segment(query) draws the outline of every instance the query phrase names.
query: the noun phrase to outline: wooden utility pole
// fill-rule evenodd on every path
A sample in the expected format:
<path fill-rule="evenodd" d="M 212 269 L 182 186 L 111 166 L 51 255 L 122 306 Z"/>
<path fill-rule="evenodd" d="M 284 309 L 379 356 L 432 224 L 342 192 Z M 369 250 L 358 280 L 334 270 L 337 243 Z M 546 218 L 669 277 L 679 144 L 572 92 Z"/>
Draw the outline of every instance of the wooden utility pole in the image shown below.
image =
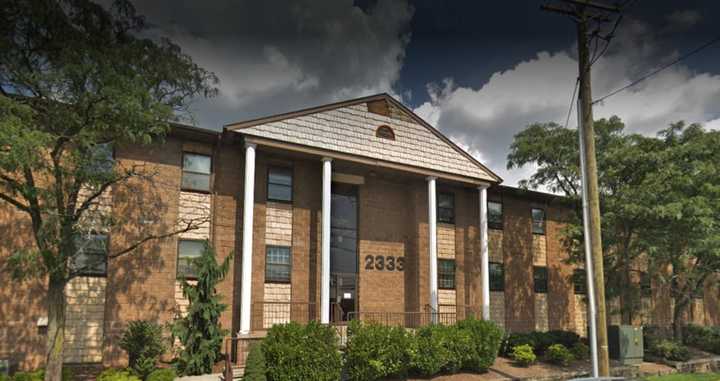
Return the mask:
<path fill-rule="evenodd" d="M 541 9 L 570 16 L 576 21 L 577 27 L 578 58 L 579 70 L 579 124 L 581 140 L 581 150 L 583 168 L 585 176 L 584 182 L 586 187 L 585 194 L 588 206 L 587 210 L 588 216 L 587 221 L 589 237 L 592 262 L 596 309 L 597 364 L 599 376 L 604 377 L 610 376 L 607 331 L 603 260 L 596 156 L 592 109 L 591 68 L 589 45 L 589 23 L 609 21 L 608 13 L 619 13 L 619 8 L 595 2 L 579 0 L 561 0 L 562 4 L 554 5 L 543 5 Z"/>

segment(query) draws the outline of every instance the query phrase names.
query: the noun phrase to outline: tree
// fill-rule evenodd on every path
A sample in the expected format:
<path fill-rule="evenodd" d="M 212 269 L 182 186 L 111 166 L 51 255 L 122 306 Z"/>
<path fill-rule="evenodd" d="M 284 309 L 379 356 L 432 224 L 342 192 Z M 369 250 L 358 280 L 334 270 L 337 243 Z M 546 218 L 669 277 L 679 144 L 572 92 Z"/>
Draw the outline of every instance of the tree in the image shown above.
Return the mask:
<path fill-rule="evenodd" d="M 632 264 L 645 253 L 640 234 L 646 225 L 648 216 L 647 205 L 642 202 L 652 190 L 642 187 L 646 175 L 657 169 L 657 161 L 652 158 L 652 151 L 657 144 L 654 140 L 638 135 L 624 133 L 624 125 L 618 117 L 602 119 L 595 122 L 598 172 L 602 220 L 603 247 L 607 296 L 620 298 L 620 311 L 624 324 L 631 324 L 636 313 L 640 307 L 640 289 L 633 281 L 635 269 Z M 543 186 L 551 191 L 564 194 L 574 206 L 575 213 L 566 228 L 564 240 L 574 262 L 584 262 L 583 247 L 582 208 L 579 161 L 579 148 L 577 130 L 564 128 L 554 123 L 537 123 L 529 126 L 515 136 L 508 159 L 508 169 L 533 163 L 537 165 L 535 173 L 528 179 L 521 181 L 521 186 L 533 188 Z"/>
<path fill-rule="evenodd" d="M 12 255 L 10 263 L 14 275 L 47 281 L 48 325 L 45 380 L 59 381 L 61 376 L 65 319 L 65 286 L 78 272 L 77 263 L 87 237 L 101 229 L 111 229 L 122 224 L 118 217 L 101 213 L 100 203 L 110 190 L 153 181 L 155 173 L 140 165 L 126 166 L 116 163 L 108 153 L 114 147 L 159 142 L 169 130 L 171 122 L 187 116 L 187 101 L 196 96 L 214 96 L 217 77 L 198 66 L 173 43 L 167 39 L 153 40 L 143 37 L 145 23 L 128 0 L 117 0 L 107 9 L 86 0 L 25 0 L 4 3 L 0 21 L 0 173 L 0 200 L 27 216 L 31 225 L 34 245 Z M 163 230 L 140 231 L 132 242 L 109 253 L 110 258 L 133 252 L 144 243 L 194 229 L 204 222 L 189 220 Z"/>
<path fill-rule="evenodd" d="M 217 293 L 216 286 L 225 278 L 230 266 L 232 255 L 228 256 L 221 264 L 217 264 L 215 252 L 207 241 L 202 255 L 193 261 L 192 266 L 197 279 L 191 283 L 187 280 L 183 280 L 182 286 L 183 294 L 189 301 L 189 307 L 186 315 L 176 320 L 172 328 L 173 334 L 179 341 L 181 346 L 177 360 L 178 373 L 185 375 L 198 375 L 211 373 L 213 365 L 221 359 L 221 349 L 223 340 L 227 332 L 221 328 L 219 321 L 220 315 L 228 307 L 221 302 L 221 296 Z"/>
<path fill-rule="evenodd" d="M 693 298 L 702 296 L 707 281 L 720 273 L 720 131 L 705 131 L 700 125 L 677 122 L 659 133 L 661 148 L 655 151 L 662 165 L 659 170 L 652 173 L 647 184 L 655 190 L 647 201 L 654 221 L 648 229 L 647 249 L 657 268 L 655 273 L 669 287 L 675 302 L 672 312 L 673 334 L 678 341 L 682 338 L 683 317 Z M 662 271 L 671 265 L 672 272 Z"/>

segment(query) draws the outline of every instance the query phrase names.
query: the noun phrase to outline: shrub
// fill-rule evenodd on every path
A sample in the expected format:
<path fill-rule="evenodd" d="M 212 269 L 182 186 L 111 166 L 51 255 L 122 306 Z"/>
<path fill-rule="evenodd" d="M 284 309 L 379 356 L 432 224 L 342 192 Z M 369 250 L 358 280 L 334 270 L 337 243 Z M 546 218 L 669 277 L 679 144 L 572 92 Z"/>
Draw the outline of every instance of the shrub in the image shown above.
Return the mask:
<path fill-rule="evenodd" d="M 352 321 L 348 329 L 348 340 L 345 355 L 345 367 L 348 377 L 352 380 L 375 380 L 391 376 L 403 376 L 407 374 L 410 362 L 410 352 L 412 337 L 403 327 L 389 327 L 372 324 L 363 324 L 358 321 Z"/>
<path fill-rule="evenodd" d="M 561 344 L 570 349 L 575 343 L 580 342 L 580 338 L 575 332 L 558 330 L 553 330 L 546 332 L 535 331 L 526 333 L 514 333 L 506 336 L 501 347 L 502 349 L 501 353 L 507 356 L 511 355 L 513 348 L 519 345 L 530 345 L 534 350 L 537 355 L 544 355 L 545 351 L 553 344 Z"/>
<path fill-rule="evenodd" d="M 183 279 L 182 286 L 183 295 L 190 301 L 186 316 L 176 319 L 172 327 L 173 336 L 178 339 L 181 345 L 176 364 L 178 372 L 184 375 L 197 375 L 211 373 L 214 364 L 222 358 L 221 351 L 222 343 L 227 332 L 219 323 L 220 316 L 227 306 L 221 302 L 221 297 L 218 293 L 216 287 L 225 277 L 229 271 L 232 255 L 227 256 L 221 263 L 217 262 L 214 250 L 206 240 L 201 256 L 193 260 L 192 265 L 197 277 L 197 284 L 191 284 Z"/>
<path fill-rule="evenodd" d="M 176 373 L 174 369 L 170 368 L 166 368 L 162 369 L 157 369 L 150 373 L 145 381 L 173 381 L 176 377 Z"/>
<path fill-rule="evenodd" d="M 688 348 L 676 342 L 669 340 L 661 340 L 654 344 L 650 351 L 654 355 L 670 361 L 685 361 L 689 360 L 690 356 Z"/>
<path fill-rule="evenodd" d="M 415 347 L 411 355 L 411 366 L 413 373 L 427 377 L 437 374 L 445 367 L 449 360 L 450 352 L 444 341 L 446 337 L 443 333 L 444 326 L 436 325 L 431 325 L 418 329 L 415 336 Z"/>
<path fill-rule="evenodd" d="M 549 338 L 550 344 L 561 344 L 567 348 L 572 348 L 576 343 L 580 343 L 580 337 L 577 333 L 570 331 L 556 330 L 552 330 L 545 333 Z"/>
<path fill-rule="evenodd" d="M 546 355 L 547 361 L 551 363 L 564 366 L 568 366 L 574 359 L 573 354 L 562 344 L 554 344 L 547 348 Z"/>
<path fill-rule="evenodd" d="M 120 342 L 120 347 L 128 353 L 129 359 L 129 367 L 136 375 L 142 379 L 146 379 L 149 374 L 155 369 L 158 358 L 165 350 L 164 339 L 162 335 L 162 327 L 158 324 L 154 322 L 145 320 L 138 320 L 136 321 L 131 321 L 122 336 Z"/>
<path fill-rule="evenodd" d="M 705 327 L 694 325 L 690 325 L 685 327 L 683 336 L 685 344 L 695 347 L 704 351 L 716 354 L 720 354 L 720 327 Z"/>
<path fill-rule="evenodd" d="M 242 381 L 267 381 L 266 372 L 266 364 L 264 354 L 260 344 L 253 344 L 250 348 L 247 358 L 243 377 Z"/>
<path fill-rule="evenodd" d="M 590 354 L 590 349 L 587 345 L 582 342 L 576 342 L 570 349 L 575 359 L 582 360 L 589 358 Z"/>
<path fill-rule="evenodd" d="M 275 325 L 270 329 L 262 343 L 262 350 L 266 358 L 267 372 L 268 378 L 275 381 L 306 380 L 329 381 L 335 381 L 340 378 L 342 361 L 334 328 L 322 325 L 313 321 L 306 325 L 302 325 L 292 322 L 287 324 Z"/>
<path fill-rule="evenodd" d="M 43 381 L 45 376 L 45 370 L 41 368 L 33 371 L 25 372 L 16 372 L 13 377 L 7 377 L 6 380 L 19 381 Z M 73 381 L 74 377 L 70 368 L 63 367 L 62 372 L 62 381 Z"/>
<path fill-rule="evenodd" d="M 123 369 L 118 369 L 112 368 L 104 371 L 97 377 L 97 381 L 142 381 L 138 377 L 133 374 L 129 370 Z"/>
<path fill-rule="evenodd" d="M 503 332 L 494 322 L 470 318 L 457 323 L 459 329 L 466 331 L 470 334 L 471 346 L 464 364 L 462 368 L 477 372 L 485 372 L 494 363 L 499 351 L 503 336 Z"/>
<path fill-rule="evenodd" d="M 0 373 L 0 381 L 12 381 L 12 378 L 6 374 Z"/>
<path fill-rule="evenodd" d="M 531 345 L 527 344 L 524 344 L 513 347 L 511 354 L 512 359 L 522 366 L 528 366 L 536 361 L 536 356 Z"/>

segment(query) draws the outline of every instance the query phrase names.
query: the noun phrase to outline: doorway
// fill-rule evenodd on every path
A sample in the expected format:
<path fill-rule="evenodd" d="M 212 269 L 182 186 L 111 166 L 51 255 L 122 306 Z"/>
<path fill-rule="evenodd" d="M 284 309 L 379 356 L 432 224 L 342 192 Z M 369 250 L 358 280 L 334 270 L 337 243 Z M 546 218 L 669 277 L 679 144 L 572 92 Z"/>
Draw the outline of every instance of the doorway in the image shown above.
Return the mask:
<path fill-rule="evenodd" d="M 347 321 L 350 313 L 355 312 L 357 308 L 358 243 L 358 195 L 357 186 L 345 184 L 332 183 L 331 208 L 330 271 L 330 294 L 331 322 L 340 323 Z"/>

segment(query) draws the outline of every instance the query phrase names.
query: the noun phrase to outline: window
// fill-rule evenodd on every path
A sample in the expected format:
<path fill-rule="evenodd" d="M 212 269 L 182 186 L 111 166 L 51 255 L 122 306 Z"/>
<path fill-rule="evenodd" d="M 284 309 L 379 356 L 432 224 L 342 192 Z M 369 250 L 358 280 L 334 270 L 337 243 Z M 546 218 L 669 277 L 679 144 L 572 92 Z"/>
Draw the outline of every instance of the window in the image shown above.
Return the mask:
<path fill-rule="evenodd" d="M 545 234 L 545 212 L 543 209 L 539 209 L 533 208 L 532 211 L 532 230 L 533 234 Z"/>
<path fill-rule="evenodd" d="M 583 295 L 587 293 L 586 273 L 584 269 L 575 269 L 573 273 L 573 277 L 574 293 L 577 295 Z"/>
<path fill-rule="evenodd" d="M 290 247 L 272 246 L 266 246 L 266 265 L 265 282 L 270 283 L 290 283 L 291 263 Z"/>
<path fill-rule="evenodd" d="M 292 182 L 293 178 L 292 173 L 292 169 L 288 168 L 274 167 L 270 167 L 268 171 L 268 179 L 267 200 L 271 201 L 292 202 Z"/>
<path fill-rule="evenodd" d="M 197 240 L 180 240 L 178 243 L 178 253 L 177 276 L 180 278 L 187 278 L 191 279 L 196 278 L 197 275 L 195 269 L 194 260 L 202 255 L 205 248 L 205 242 Z"/>
<path fill-rule="evenodd" d="M 446 259 L 438 259 L 438 287 L 441 289 L 455 289 L 455 261 Z"/>
<path fill-rule="evenodd" d="M 547 293 L 548 289 L 548 275 L 546 267 L 535 266 L 533 269 L 534 287 L 534 293 Z"/>
<path fill-rule="evenodd" d="M 489 201 L 487 206 L 488 210 L 488 227 L 492 229 L 503 229 L 503 216 L 502 203 L 498 202 Z"/>
<path fill-rule="evenodd" d="M 113 165 L 114 167 L 113 146 L 111 143 L 99 143 L 90 148 L 89 155 L 90 159 L 86 168 L 87 168 L 88 175 L 95 177 L 112 175 Z"/>
<path fill-rule="evenodd" d="M 444 223 L 454 224 L 455 215 L 454 202 L 454 194 L 450 193 L 438 193 L 437 206 L 437 221 Z"/>
<path fill-rule="evenodd" d="M 503 264 L 494 262 L 489 262 L 489 283 L 490 291 L 504 291 L 504 269 Z"/>
<path fill-rule="evenodd" d="M 394 140 L 395 140 L 395 136 L 394 132 L 391 127 L 390 127 L 386 125 L 380 125 L 376 130 L 376 137 L 385 139 Z"/>
<path fill-rule="evenodd" d="M 106 276 L 107 272 L 107 236 L 103 234 L 88 234 L 86 235 L 80 235 L 76 236 L 75 241 L 77 252 L 72 261 L 71 268 L 76 274 L 86 276 Z"/>
<path fill-rule="evenodd" d="M 640 282 L 641 296 L 644 297 L 651 297 L 652 295 L 652 290 L 651 279 L 648 273 L 646 272 L 641 272 L 640 277 Z"/>
<path fill-rule="evenodd" d="M 196 154 L 192 153 L 183 153 L 183 160 L 182 189 L 187 190 L 206 192 L 210 192 L 211 180 L 211 157 L 207 155 Z"/>

